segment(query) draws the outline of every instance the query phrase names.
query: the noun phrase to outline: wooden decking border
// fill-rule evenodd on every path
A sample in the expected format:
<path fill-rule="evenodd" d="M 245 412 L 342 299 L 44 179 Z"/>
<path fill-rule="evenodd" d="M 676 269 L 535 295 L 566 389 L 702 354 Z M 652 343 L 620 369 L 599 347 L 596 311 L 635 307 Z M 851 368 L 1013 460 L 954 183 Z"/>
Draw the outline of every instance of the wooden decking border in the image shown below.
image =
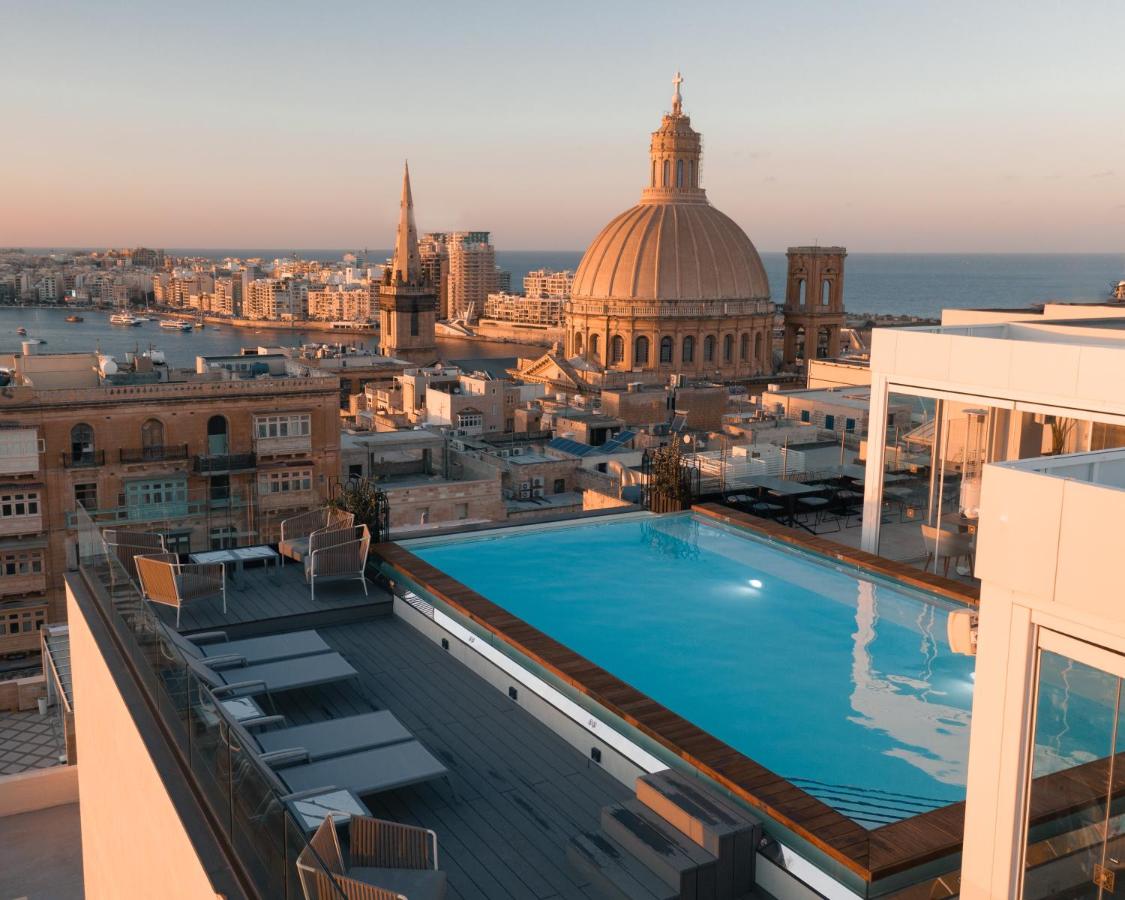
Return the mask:
<path fill-rule="evenodd" d="M 376 545 L 374 552 L 390 567 L 613 713 L 775 821 L 785 826 L 869 883 L 960 852 L 964 821 L 964 803 L 957 803 L 870 831 L 537 629 L 392 541 Z M 712 503 L 695 506 L 692 511 L 769 538 L 821 554 L 953 600 L 976 605 L 979 595 L 969 586 L 931 575 L 799 531 L 745 515 Z"/>

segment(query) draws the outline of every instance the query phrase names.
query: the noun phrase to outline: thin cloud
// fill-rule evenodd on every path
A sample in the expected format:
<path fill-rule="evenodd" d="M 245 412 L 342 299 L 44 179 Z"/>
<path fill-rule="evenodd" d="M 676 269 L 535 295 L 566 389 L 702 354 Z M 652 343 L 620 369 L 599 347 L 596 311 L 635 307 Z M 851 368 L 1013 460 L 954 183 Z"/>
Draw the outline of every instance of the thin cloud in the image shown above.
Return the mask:
<path fill-rule="evenodd" d="M 1112 170 L 1105 170 L 1103 171 L 1097 172 L 1090 175 L 1091 178 L 1099 179 L 1104 178 L 1113 177 L 1116 173 Z"/>

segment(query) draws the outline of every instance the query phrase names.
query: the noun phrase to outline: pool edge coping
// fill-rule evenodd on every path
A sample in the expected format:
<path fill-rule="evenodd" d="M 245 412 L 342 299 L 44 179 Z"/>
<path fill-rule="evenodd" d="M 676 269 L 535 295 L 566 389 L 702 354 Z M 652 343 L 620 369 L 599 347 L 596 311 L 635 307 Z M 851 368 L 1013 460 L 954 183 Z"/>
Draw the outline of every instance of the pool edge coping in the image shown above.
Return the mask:
<path fill-rule="evenodd" d="M 837 862 L 870 883 L 959 853 L 963 838 L 964 801 L 960 801 L 874 829 L 860 825 L 694 724 L 424 560 L 396 542 L 385 542 L 372 548 L 384 563 L 421 586 L 483 628 L 711 778 L 762 813 L 799 835 Z M 962 603 L 976 605 L 979 601 L 968 586 L 911 569 L 905 579 L 896 564 L 842 545 L 749 517 L 713 503 L 693 506 L 691 511 L 813 553 L 839 560 L 854 567 Z M 689 751 L 684 744 L 698 745 Z"/>

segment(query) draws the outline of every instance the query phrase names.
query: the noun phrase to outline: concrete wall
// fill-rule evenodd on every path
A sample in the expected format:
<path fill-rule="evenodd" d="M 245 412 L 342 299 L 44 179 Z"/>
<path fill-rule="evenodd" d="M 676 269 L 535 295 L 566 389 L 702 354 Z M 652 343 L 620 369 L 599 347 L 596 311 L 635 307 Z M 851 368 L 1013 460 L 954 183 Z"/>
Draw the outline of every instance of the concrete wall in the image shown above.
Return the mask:
<path fill-rule="evenodd" d="M 459 521 L 503 521 L 507 516 L 501 497 L 498 472 L 492 478 L 461 481 L 438 481 L 431 484 L 419 484 L 398 488 L 391 484 L 382 485 L 390 500 L 390 526 L 393 532 L 400 533 L 415 526 L 449 524 Z M 424 510 L 426 521 L 422 522 Z"/>
<path fill-rule="evenodd" d="M 111 673 L 69 589 L 67 593 L 79 752 L 83 763 L 78 772 L 86 900 L 149 900 L 156 893 L 164 900 L 200 900 L 217 896 Z"/>
<path fill-rule="evenodd" d="M 806 361 L 806 388 L 810 389 L 853 386 L 869 386 L 871 382 L 871 375 L 869 366 L 830 360 L 811 359 Z"/>
<path fill-rule="evenodd" d="M 43 769 L 36 769 L 0 777 L 0 818 L 78 802 L 79 796 L 78 766 L 59 765 Z"/>

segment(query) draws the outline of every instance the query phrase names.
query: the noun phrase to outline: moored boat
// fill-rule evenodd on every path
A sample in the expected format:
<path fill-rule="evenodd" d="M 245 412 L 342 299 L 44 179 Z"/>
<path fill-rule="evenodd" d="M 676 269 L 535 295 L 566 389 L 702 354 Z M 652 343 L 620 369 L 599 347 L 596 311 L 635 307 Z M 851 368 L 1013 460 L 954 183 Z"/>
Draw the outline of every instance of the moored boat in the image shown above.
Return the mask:
<path fill-rule="evenodd" d="M 144 320 L 127 313 L 116 313 L 110 316 L 110 323 L 115 325 L 132 326 L 140 326 Z"/>
<path fill-rule="evenodd" d="M 84 317 L 77 315 L 68 315 L 65 319 L 66 322 L 71 323 L 80 323 L 84 321 Z"/>

